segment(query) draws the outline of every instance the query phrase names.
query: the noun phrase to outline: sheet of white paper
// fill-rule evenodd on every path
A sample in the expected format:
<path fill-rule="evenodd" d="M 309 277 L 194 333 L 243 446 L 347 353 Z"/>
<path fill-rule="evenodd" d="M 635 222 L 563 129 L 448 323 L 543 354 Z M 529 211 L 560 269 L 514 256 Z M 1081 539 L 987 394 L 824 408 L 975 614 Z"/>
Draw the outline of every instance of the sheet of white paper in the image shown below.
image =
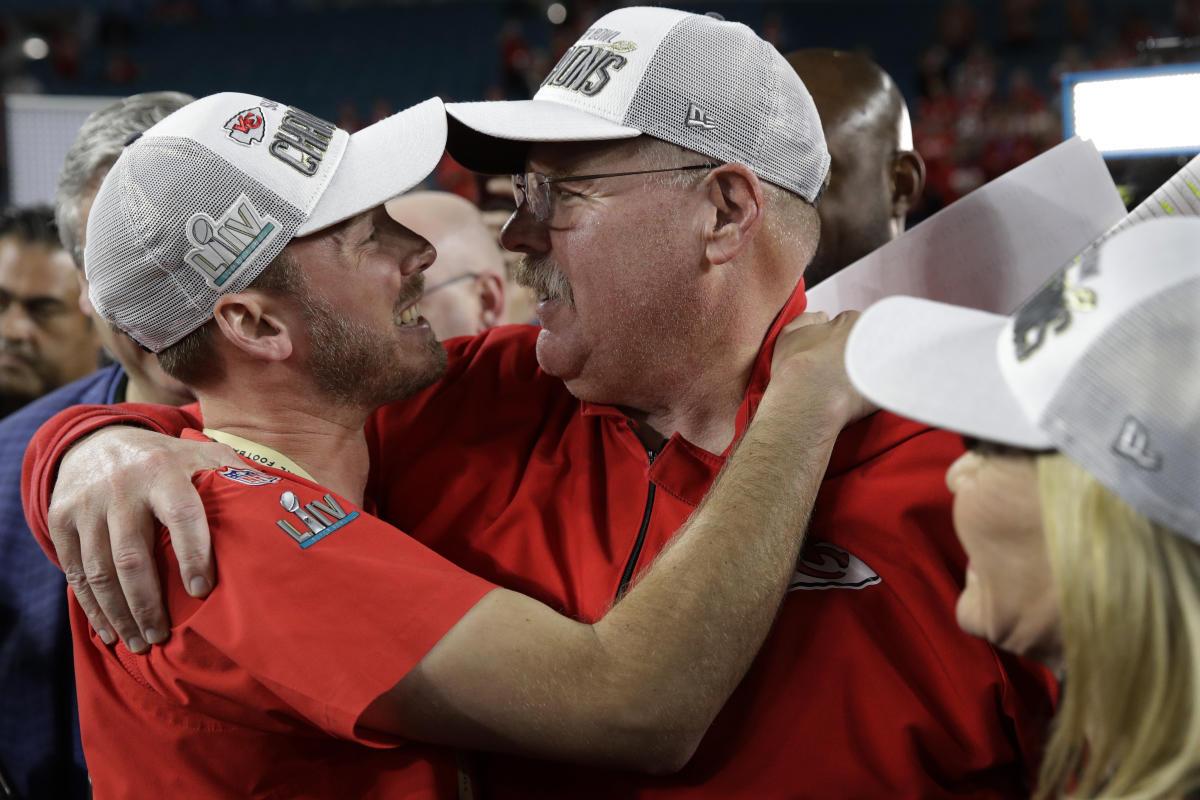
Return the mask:
<path fill-rule="evenodd" d="M 1112 228 L 1090 245 L 1088 250 L 1098 246 L 1103 241 L 1118 232 L 1134 224 L 1154 218 L 1179 215 L 1184 216 L 1200 216 L 1200 154 L 1192 159 L 1174 175 Z"/>
<path fill-rule="evenodd" d="M 892 241 L 808 291 L 808 310 L 835 313 L 847 309 L 863 309 L 885 296 L 903 294 L 1007 314 L 1030 296 L 1048 277 L 1125 217 L 1124 206 L 1099 153 L 1091 143 L 1075 136 L 960 199 Z"/>

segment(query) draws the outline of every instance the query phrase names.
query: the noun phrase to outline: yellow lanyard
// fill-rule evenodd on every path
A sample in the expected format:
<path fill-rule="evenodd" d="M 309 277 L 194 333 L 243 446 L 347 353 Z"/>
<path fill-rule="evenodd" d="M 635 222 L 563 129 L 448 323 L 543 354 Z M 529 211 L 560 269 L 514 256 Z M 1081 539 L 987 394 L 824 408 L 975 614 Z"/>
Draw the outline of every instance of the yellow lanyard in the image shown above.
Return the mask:
<path fill-rule="evenodd" d="M 211 439 L 228 445 L 241 455 L 259 464 L 292 473 L 311 481 L 315 482 L 314 478 L 291 459 L 275 450 L 251 441 L 240 436 L 223 431 L 214 429 L 204 428 L 203 433 Z"/>

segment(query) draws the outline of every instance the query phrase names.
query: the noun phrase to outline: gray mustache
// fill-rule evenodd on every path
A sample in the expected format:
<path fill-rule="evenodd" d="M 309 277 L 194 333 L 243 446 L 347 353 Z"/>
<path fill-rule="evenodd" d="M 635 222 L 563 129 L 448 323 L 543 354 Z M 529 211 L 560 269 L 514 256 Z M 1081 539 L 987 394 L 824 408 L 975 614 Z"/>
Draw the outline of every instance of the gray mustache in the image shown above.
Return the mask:
<path fill-rule="evenodd" d="M 573 309 L 575 304 L 572 287 L 566 275 L 548 257 L 524 255 L 520 259 L 514 267 L 514 277 L 518 284 L 532 289 L 539 299 L 560 300 L 567 302 Z"/>

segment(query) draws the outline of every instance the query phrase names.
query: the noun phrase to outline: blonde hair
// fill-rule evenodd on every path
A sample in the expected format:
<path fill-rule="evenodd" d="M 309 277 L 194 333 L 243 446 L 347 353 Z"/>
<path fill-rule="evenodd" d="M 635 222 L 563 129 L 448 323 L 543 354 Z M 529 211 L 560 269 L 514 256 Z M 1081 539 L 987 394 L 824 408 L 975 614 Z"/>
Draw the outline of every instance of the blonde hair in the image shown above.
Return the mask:
<path fill-rule="evenodd" d="M 1200 786 L 1200 546 L 1143 516 L 1112 494 L 1093 477 L 1061 454 L 1046 454 L 1038 457 L 1039 484 L 1050 562 L 1059 597 L 1066 678 L 1042 768 L 1036 798 L 1060 797 L 1149 798 L 1180 797 Z"/>

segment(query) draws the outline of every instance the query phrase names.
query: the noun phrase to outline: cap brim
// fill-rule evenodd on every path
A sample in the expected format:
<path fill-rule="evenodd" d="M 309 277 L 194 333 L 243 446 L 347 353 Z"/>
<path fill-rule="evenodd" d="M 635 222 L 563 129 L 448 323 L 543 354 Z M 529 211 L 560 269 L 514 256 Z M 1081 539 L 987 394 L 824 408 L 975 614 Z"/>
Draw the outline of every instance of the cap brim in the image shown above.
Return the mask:
<path fill-rule="evenodd" d="M 1049 439 L 1026 415 L 1004 379 L 998 361 L 998 342 L 1008 317 L 913 297 L 893 297 L 882 300 L 864 312 L 851 334 L 847 345 L 846 366 L 851 381 L 864 396 L 887 410 L 933 425 L 980 439 L 1031 449 L 1046 449 L 1053 446 Z"/>
<path fill-rule="evenodd" d="M 620 125 L 596 115 L 557 102 L 536 100 L 446 103 L 446 112 L 450 118 L 447 148 L 453 158 L 468 169 L 486 174 L 511 174 L 524 171 L 526 154 L 530 145 L 537 142 L 601 141 L 633 138 L 642 134 L 638 129 Z"/>
<path fill-rule="evenodd" d="M 437 166 L 445 150 L 447 128 L 444 104 L 436 96 L 362 129 L 350 136 L 345 152 L 329 184 L 307 220 L 297 230 L 297 236 L 311 234 L 382 204 L 421 183 Z"/>

